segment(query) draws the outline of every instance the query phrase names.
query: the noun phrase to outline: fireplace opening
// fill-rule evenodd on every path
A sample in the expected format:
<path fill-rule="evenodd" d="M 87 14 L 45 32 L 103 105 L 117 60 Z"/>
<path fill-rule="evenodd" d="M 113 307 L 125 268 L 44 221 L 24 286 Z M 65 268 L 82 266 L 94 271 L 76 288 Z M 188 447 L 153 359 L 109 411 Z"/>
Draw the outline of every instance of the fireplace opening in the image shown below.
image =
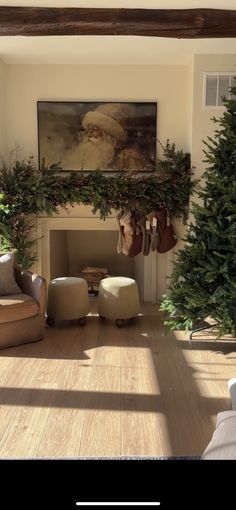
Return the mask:
<path fill-rule="evenodd" d="M 107 274 L 113 276 L 127 276 L 135 279 L 140 287 L 140 292 L 141 296 L 143 284 L 142 279 L 143 255 L 138 255 L 137 257 L 131 258 L 123 254 L 117 254 L 118 231 L 110 230 L 50 230 L 50 279 L 66 276 L 81 276 L 81 271 L 85 268 L 90 267 L 103 268 L 107 270 Z M 99 283 L 89 287 L 90 293 L 96 295 Z"/>

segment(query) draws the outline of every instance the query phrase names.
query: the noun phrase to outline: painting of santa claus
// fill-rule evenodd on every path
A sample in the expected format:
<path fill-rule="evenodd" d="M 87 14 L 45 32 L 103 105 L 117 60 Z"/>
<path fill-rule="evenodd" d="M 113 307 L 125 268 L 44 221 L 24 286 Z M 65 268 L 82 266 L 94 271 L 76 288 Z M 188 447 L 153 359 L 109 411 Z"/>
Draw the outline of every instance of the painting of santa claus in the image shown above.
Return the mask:
<path fill-rule="evenodd" d="M 49 101 L 39 101 L 37 105 L 38 121 L 38 141 L 39 165 L 46 167 L 57 166 L 63 171 L 90 171 L 97 170 L 115 172 L 113 171 L 149 172 L 154 170 L 156 166 L 156 136 L 157 114 L 157 103 L 153 102 L 68 102 Z"/>

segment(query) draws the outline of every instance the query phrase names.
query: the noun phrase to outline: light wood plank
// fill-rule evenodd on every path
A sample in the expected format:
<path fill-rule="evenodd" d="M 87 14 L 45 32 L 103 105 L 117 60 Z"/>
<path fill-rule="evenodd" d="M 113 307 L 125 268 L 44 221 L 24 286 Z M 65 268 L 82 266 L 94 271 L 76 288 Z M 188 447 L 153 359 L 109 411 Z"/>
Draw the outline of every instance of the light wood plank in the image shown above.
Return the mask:
<path fill-rule="evenodd" d="M 102 322 L 99 318 L 96 318 L 99 323 L 97 323 L 97 346 L 94 357 L 93 362 L 93 366 L 120 367 L 120 363 L 121 341 L 122 335 L 124 335 L 124 331 L 116 327 L 114 321 L 109 321 L 107 320 Z"/>
<path fill-rule="evenodd" d="M 122 455 L 139 455 L 144 456 L 148 455 L 152 456 L 164 454 L 160 438 L 160 421 L 162 404 L 160 395 L 157 385 L 153 388 L 149 370 L 131 367 L 131 368 L 121 368 L 121 390 L 123 394 L 121 401 L 121 409 L 126 408 L 121 412 L 122 426 Z"/>
<path fill-rule="evenodd" d="M 163 401 L 171 445 L 171 451 L 166 450 L 166 454 L 179 455 L 193 455 L 198 454 L 204 450 L 213 432 L 215 422 L 214 418 L 217 412 L 228 408 L 228 404 L 222 394 L 219 385 L 219 391 L 217 399 L 211 398 L 211 394 L 214 390 L 214 384 L 208 384 L 208 392 L 203 392 L 201 387 L 196 383 L 194 375 L 194 370 L 186 357 L 186 352 L 190 352 L 191 360 L 195 359 L 204 366 L 204 361 L 210 358 L 213 364 L 216 354 L 210 351 L 213 344 L 209 342 L 209 353 L 204 349 L 199 351 L 195 349 L 196 344 L 188 342 L 184 338 L 182 342 L 176 340 L 173 334 L 169 334 L 165 337 L 160 337 L 159 352 L 154 353 L 153 357 L 156 367 L 156 371 L 161 382 L 161 390 L 163 397 Z M 209 374 L 211 370 L 210 364 L 206 371 Z"/>
<path fill-rule="evenodd" d="M 40 444 L 37 450 L 36 456 L 41 458 L 54 457 L 70 457 L 78 456 L 80 447 L 85 412 L 84 407 L 84 401 L 85 397 L 84 393 L 88 391 L 91 377 L 91 367 L 84 367 L 78 366 L 78 362 L 70 360 L 67 363 L 60 381 L 60 388 L 52 401 L 52 407 L 43 434 Z"/>
<path fill-rule="evenodd" d="M 13 388 L 8 389 L 9 397 L 12 403 L 12 410 L 9 423 L 1 439 L 0 446 L 0 457 L 34 457 L 39 442 L 49 414 L 53 398 L 53 394 L 52 390 L 57 388 L 61 372 L 61 363 L 56 360 L 38 360 L 38 363 L 28 382 L 23 389 Z"/>
<path fill-rule="evenodd" d="M 147 323 L 149 318 L 139 316 L 126 327 L 122 328 L 119 332 L 119 340 L 121 347 L 121 366 L 124 367 L 149 368 L 149 365 L 152 358 L 152 354 L 150 349 L 149 328 Z"/>
<path fill-rule="evenodd" d="M 33 357 L 29 358 L 20 358 L 19 368 L 21 367 L 22 373 L 28 374 L 28 378 L 22 381 L 22 387 L 18 390 L 13 387 L 13 393 L 9 388 L 6 392 L 9 398 L 15 399 L 17 406 L 10 406 L 10 411 L 8 415 L 8 426 L 5 430 L 0 445 L 0 457 L 34 457 L 45 426 L 49 415 L 54 396 L 54 391 L 58 388 L 60 379 L 68 356 L 75 355 L 70 354 L 76 341 L 76 336 L 77 328 L 73 327 L 54 330 L 48 330 L 47 334 L 48 346 L 46 341 L 22 346 L 22 350 L 18 347 L 14 349 L 16 354 L 21 352 L 22 355 L 28 352 Z M 36 354 L 39 358 L 33 358 Z M 31 348 L 29 352 L 29 345 Z"/>
<path fill-rule="evenodd" d="M 163 336 L 162 316 L 157 311 L 157 306 L 142 304 L 143 316 L 120 330 L 111 322 L 101 323 L 96 314 L 96 299 L 91 304 L 91 313 L 84 328 L 79 328 L 76 322 L 62 323 L 53 329 L 47 328 L 45 341 L 0 350 L 0 457 L 6 458 L 99 456 L 128 455 L 170 455 L 201 454 L 210 438 L 213 431 L 217 412 L 228 409 L 230 405 L 227 382 L 236 372 L 236 342 L 227 338 L 220 342 L 208 335 L 201 335 L 190 342 L 184 333 L 178 332 Z"/>
<path fill-rule="evenodd" d="M 88 409 L 85 415 L 81 445 L 80 451 L 80 455 L 85 456 L 115 456 L 120 455 L 121 447 L 121 432 L 120 407 L 120 368 L 116 367 L 95 367 L 92 368 L 90 390 L 91 394 L 88 393 Z"/>
<path fill-rule="evenodd" d="M 13 387 L 18 400 L 20 399 L 25 387 L 27 387 L 29 383 L 36 366 L 35 359 L 29 358 L 11 358 L 7 356 L 6 358 L 0 357 L 0 367 L 3 367 L 0 378 L 0 449 L 1 451 L 2 438 L 9 425 L 14 417 L 16 408 L 12 402 L 12 389 Z"/>

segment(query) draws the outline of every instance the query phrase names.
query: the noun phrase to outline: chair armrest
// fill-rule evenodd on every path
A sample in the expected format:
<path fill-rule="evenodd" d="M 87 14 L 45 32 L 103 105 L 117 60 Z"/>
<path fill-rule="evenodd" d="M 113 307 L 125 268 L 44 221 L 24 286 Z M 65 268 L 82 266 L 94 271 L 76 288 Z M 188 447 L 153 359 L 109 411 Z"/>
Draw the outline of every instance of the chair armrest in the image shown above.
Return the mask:
<path fill-rule="evenodd" d="M 15 267 L 15 277 L 18 284 L 23 293 L 27 294 L 38 301 L 39 305 L 39 315 L 45 315 L 46 299 L 46 292 L 47 288 L 45 279 L 42 277 L 27 270 L 23 270 L 19 267 Z"/>

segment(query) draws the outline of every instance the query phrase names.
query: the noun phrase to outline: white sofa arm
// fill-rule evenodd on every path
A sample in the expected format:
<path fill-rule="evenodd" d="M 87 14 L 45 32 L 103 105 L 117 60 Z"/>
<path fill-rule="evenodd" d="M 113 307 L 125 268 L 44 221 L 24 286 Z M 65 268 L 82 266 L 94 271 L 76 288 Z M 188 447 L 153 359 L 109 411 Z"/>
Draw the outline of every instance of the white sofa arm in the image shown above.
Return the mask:
<path fill-rule="evenodd" d="M 226 411 L 218 414 L 216 428 L 214 432 L 211 440 L 204 452 L 201 458 L 204 460 L 236 460 L 236 411 Z"/>
<path fill-rule="evenodd" d="M 232 404 L 232 409 L 236 411 L 236 378 L 233 378 L 228 381 L 229 394 L 230 393 Z"/>

